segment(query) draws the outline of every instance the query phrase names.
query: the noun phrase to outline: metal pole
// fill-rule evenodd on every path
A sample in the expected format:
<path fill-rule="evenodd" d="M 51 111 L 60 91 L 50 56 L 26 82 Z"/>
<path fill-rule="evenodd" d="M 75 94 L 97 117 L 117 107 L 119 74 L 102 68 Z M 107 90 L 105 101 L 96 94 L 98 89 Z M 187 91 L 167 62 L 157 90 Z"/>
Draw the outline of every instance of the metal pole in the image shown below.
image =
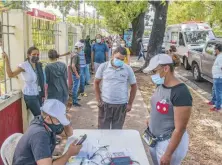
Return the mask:
<path fill-rule="evenodd" d="M 9 26 L 7 26 L 7 31 L 8 35 L 7 33 L 8 46 L 8 50 L 9 60 L 11 60 L 10 57 L 10 43 L 9 38 L 10 40 L 9 33 Z M 9 15 L 7 11 L 7 25 L 9 25 Z M 12 90 L 12 82 L 10 78 L 10 90 Z"/>
<path fill-rule="evenodd" d="M 6 76 L 5 65 L 5 61 L 3 61 L 4 75 L 4 81 L 5 91 L 4 95 L 6 93 L 7 89 L 6 80 Z M 4 36 L 2 33 L 2 46 L 3 52 L 4 50 Z M 4 23 L 4 14 L 3 13 L 1 14 L 2 18 L 2 23 Z M 4 27 L 2 25 L 2 32 L 4 31 Z"/>

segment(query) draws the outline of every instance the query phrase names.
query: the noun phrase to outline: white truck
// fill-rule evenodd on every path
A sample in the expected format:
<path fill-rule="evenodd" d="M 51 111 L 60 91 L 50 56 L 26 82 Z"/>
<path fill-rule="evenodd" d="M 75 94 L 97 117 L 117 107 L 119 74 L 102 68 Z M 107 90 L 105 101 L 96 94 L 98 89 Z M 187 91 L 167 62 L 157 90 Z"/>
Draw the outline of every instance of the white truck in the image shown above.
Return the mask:
<path fill-rule="evenodd" d="M 167 49 L 168 51 L 171 45 L 175 45 L 177 49 L 177 52 L 180 57 L 181 61 L 184 65 L 185 69 L 190 69 L 190 66 L 188 62 L 188 51 L 194 49 L 200 49 L 204 48 L 205 44 L 209 40 L 215 39 L 215 36 L 212 30 L 208 24 L 203 22 L 199 22 L 189 21 L 191 22 L 186 22 L 181 24 L 171 25 L 167 27 L 165 34 L 164 42 L 166 51 Z"/>

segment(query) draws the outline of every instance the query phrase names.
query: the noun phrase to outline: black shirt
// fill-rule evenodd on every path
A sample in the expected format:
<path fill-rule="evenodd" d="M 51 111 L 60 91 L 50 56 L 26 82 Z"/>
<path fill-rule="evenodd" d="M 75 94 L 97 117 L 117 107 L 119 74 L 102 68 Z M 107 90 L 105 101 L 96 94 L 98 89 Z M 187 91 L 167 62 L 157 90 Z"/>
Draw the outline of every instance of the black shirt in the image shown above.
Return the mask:
<path fill-rule="evenodd" d="M 51 158 L 53 152 L 55 148 L 55 134 L 47 130 L 44 125 L 41 116 L 37 116 L 32 122 L 28 129 L 27 130 L 18 143 L 16 147 L 13 159 L 13 165 L 37 165 L 36 161 L 46 158 Z"/>

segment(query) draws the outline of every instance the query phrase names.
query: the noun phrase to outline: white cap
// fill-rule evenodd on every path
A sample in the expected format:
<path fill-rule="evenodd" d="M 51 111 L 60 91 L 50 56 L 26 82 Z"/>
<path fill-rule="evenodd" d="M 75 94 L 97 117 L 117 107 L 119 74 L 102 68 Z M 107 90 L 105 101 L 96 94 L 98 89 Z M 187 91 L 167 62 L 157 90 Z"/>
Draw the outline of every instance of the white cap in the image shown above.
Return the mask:
<path fill-rule="evenodd" d="M 158 67 L 158 65 L 173 64 L 173 60 L 171 56 L 166 54 L 160 54 L 156 55 L 152 58 L 151 59 L 148 67 L 143 70 L 144 73 L 148 73 Z"/>
<path fill-rule="evenodd" d="M 41 112 L 42 111 L 49 115 L 50 116 L 55 118 L 59 120 L 59 121 L 62 125 L 66 126 L 70 124 L 70 121 L 67 119 L 66 114 L 66 108 L 65 104 L 64 104 L 61 102 L 55 99 L 49 99 L 47 100 L 46 100 L 41 108 Z"/>
<path fill-rule="evenodd" d="M 75 44 L 76 49 L 77 48 L 84 47 L 84 44 L 79 41 Z"/>

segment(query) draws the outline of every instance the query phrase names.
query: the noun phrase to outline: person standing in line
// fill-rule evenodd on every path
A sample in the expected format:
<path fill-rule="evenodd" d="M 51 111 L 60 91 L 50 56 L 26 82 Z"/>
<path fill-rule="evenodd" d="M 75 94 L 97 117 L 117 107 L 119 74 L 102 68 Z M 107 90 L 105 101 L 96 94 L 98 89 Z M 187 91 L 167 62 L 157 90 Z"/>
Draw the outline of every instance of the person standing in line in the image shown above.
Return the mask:
<path fill-rule="evenodd" d="M 98 129 L 122 129 L 125 119 L 126 113 L 131 111 L 134 99 L 136 94 L 137 88 L 136 79 L 134 73 L 132 69 L 129 65 L 124 64 L 124 59 L 127 54 L 126 49 L 122 47 L 118 47 L 113 53 L 113 59 L 100 65 L 96 73 L 95 78 L 94 84 L 96 99 L 98 102 L 99 111 L 98 120 Z M 130 97 L 128 99 L 128 90 L 130 84 L 131 89 L 130 93 Z M 99 89 L 101 84 L 101 90 Z"/>
<path fill-rule="evenodd" d="M 93 65 L 92 66 L 92 71 L 95 72 L 96 72 L 99 66 L 103 63 L 107 61 L 108 61 L 108 48 L 106 44 L 102 43 L 102 37 L 99 33 L 96 37 L 96 42 L 92 47 L 92 51 L 91 56 L 92 64 L 95 64 Z"/>
<path fill-rule="evenodd" d="M 27 57 L 26 61 L 18 65 L 17 70 L 16 68 L 13 72 L 11 69 L 8 56 L 4 51 L 2 56 L 5 61 L 6 71 L 8 75 L 9 79 L 15 77 L 21 73 L 22 74 L 22 78 L 24 82 L 24 86 L 22 90 L 23 94 L 24 94 L 24 98 L 27 108 L 31 111 L 34 116 L 37 116 L 41 114 L 40 112 L 40 108 L 42 105 L 45 96 L 44 87 L 44 76 L 42 68 L 42 63 L 39 62 L 39 50 L 38 48 L 33 46 L 28 49 L 27 53 L 28 57 Z"/>
<path fill-rule="evenodd" d="M 78 41 L 75 45 L 73 56 L 72 56 L 70 65 L 71 67 L 73 82 L 73 95 L 72 93 L 73 105 L 77 107 L 78 107 L 82 106 L 78 103 L 78 94 L 80 83 L 80 58 L 78 54 L 82 51 L 83 44 L 79 42 Z"/>
<path fill-rule="evenodd" d="M 149 148 L 154 165 L 180 165 L 182 161 L 185 157 L 188 151 L 189 141 L 189 137 L 186 129 L 191 115 L 193 99 L 186 85 L 182 83 L 175 77 L 174 73 L 175 67 L 179 66 L 178 61 L 174 61 L 170 55 L 164 54 L 158 54 L 153 57 L 150 61 L 149 66 L 143 71 L 146 73 L 150 73 L 152 74 L 151 78 L 153 82 L 157 87 L 154 93 L 151 98 L 151 106 L 150 119 L 147 123 L 148 127 L 146 131 L 151 132 L 146 135 L 150 137 L 147 140 L 151 138 L 156 140 L 151 143 Z"/>
<path fill-rule="evenodd" d="M 212 100 L 207 104 L 211 105 L 215 105 L 214 107 L 209 110 L 213 111 L 217 111 L 221 110 L 222 98 L 222 44 L 216 44 L 215 47 L 216 59 L 214 63 L 212 69 L 213 81 Z"/>
<path fill-rule="evenodd" d="M 124 40 L 122 40 L 120 45 L 122 46 L 120 47 L 124 47 L 126 49 L 127 53 L 127 55 L 124 60 L 124 63 L 130 65 L 130 52 L 129 48 L 126 47 L 126 41 Z"/>
<path fill-rule="evenodd" d="M 86 61 L 85 76 L 86 74 L 85 79 L 86 79 L 85 82 L 86 85 L 89 85 L 90 77 L 90 70 L 91 56 L 91 49 L 90 38 L 91 37 L 87 36 L 85 42 L 85 47 L 84 49 Z"/>
<path fill-rule="evenodd" d="M 78 52 L 78 54 L 80 62 L 80 83 L 79 92 L 80 96 L 88 97 L 87 96 L 87 94 L 85 92 L 86 76 L 86 68 L 87 70 L 86 66 L 87 68 L 86 61 L 86 56 L 84 52 L 84 47 L 85 45 L 83 43 L 79 42 L 77 42 L 77 45 L 81 45 L 80 50 L 82 50 Z"/>
<path fill-rule="evenodd" d="M 142 44 L 142 40 L 140 37 L 137 41 L 139 45 L 139 50 L 138 61 L 142 56 L 144 59 L 145 61 L 144 49 L 143 42 Z"/>
<path fill-rule="evenodd" d="M 46 82 L 48 85 L 48 92 L 47 90 L 48 95 L 48 99 L 56 99 L 60 101 L 66 105 L 68 98 L 68 86 L 67 81 L 68 77 L 67 72 L 67 67 L 65 63 L 56 60 L 59 58 L 59 55 L 56 50 L 52 49 L 50 51 L 49 49 L 48 55 L 50 63 L 46 65 L 45 70 L 46 78 Z"/>

